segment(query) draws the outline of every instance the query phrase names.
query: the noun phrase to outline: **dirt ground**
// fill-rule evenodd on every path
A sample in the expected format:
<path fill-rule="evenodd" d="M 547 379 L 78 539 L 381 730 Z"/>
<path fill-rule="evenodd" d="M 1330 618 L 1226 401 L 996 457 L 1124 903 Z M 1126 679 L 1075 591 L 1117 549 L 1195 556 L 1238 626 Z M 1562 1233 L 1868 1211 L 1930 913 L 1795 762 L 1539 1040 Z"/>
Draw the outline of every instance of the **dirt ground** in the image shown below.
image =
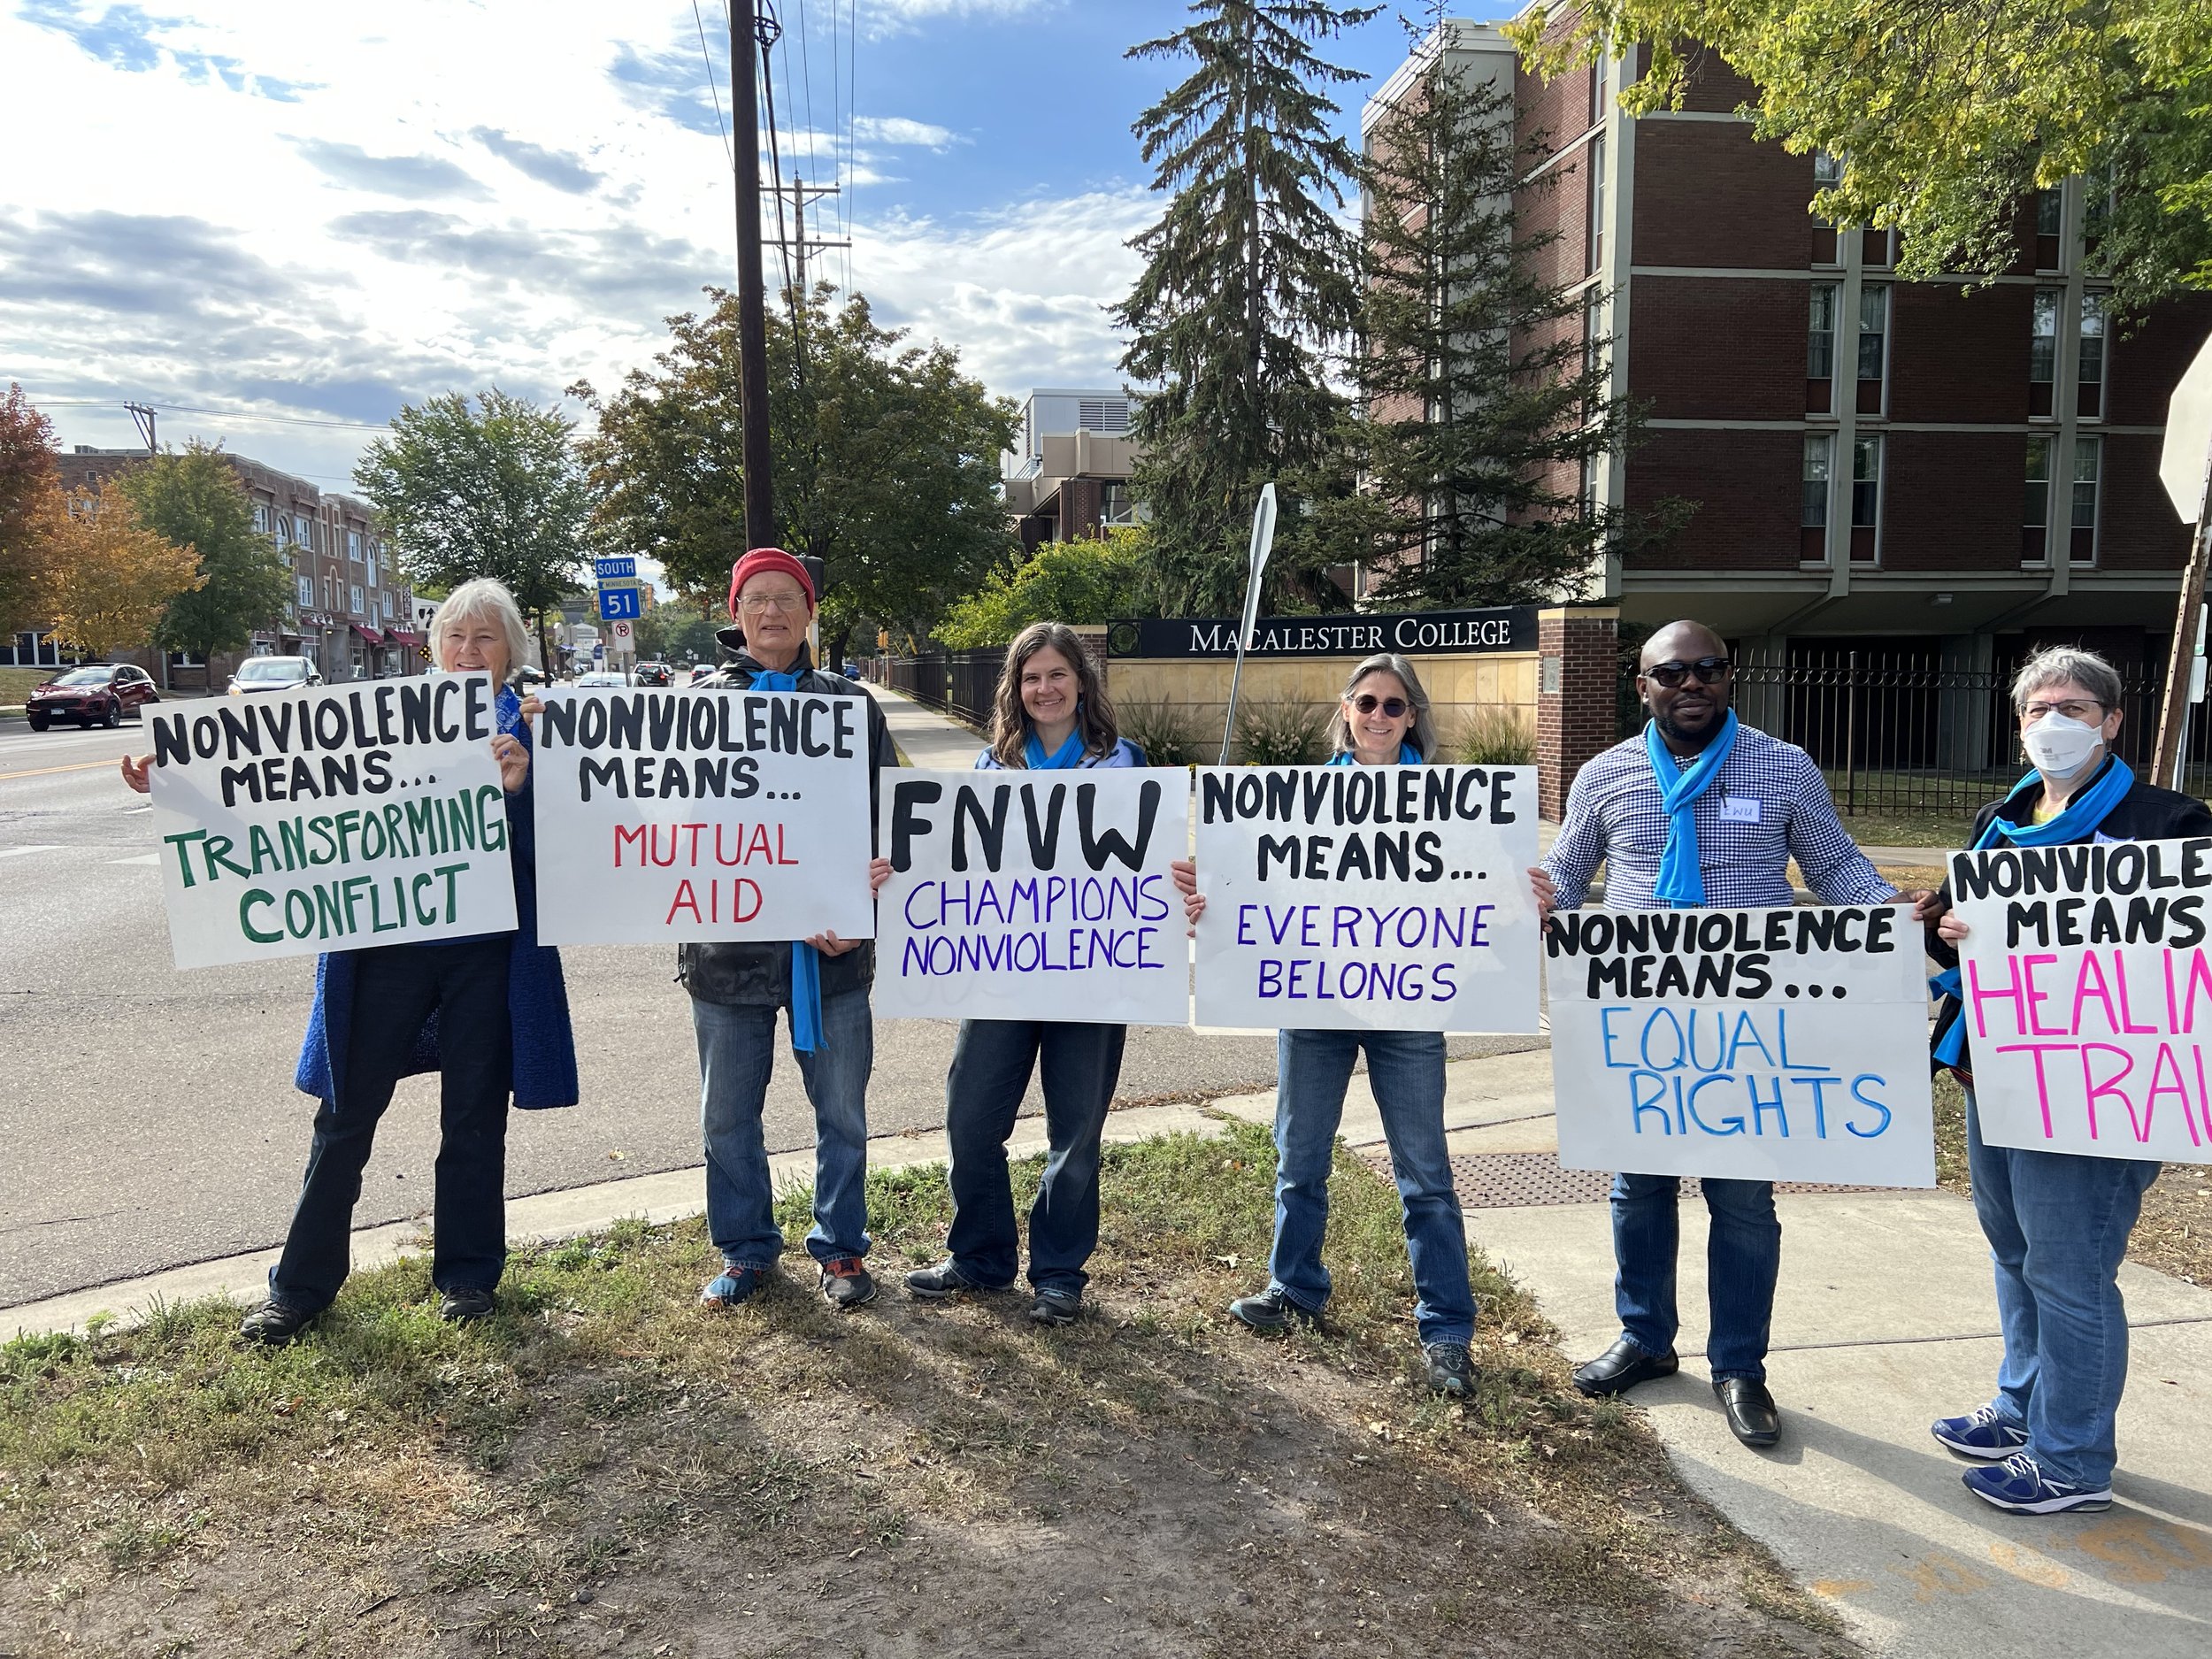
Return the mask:
<path fill-rule="evenodd" d="M 1015 1294 L 925 1306 L 894 1286 L 898 1270 L 938 1252 L 947 1210 L 941 1175 L 911 1173 L 871 1184 L 883 1296 L 852 1316 L 826 1309 L 802 1269 L 734 1314 L 694 1307 L 707 1255 L 698 1227 L 630 1227 L 516 1262 L 498 1318 L 461 1333 L 434 1320 L 418 1261 L 362 1278 L 311 1340 L 280 1354 L 239 1353 L 219 1309 L 168 1310 L 141 1333 L 7 1348 L 0 1378 L 0 1655 L 1850 1655 L 1830 1617 L 1677 1482 L 1634 1412 L 1577 1398 L 1530 1302 L 1479 1264 L 1481 1389 L 1469 1405 L 1441 1404 L 1419 1386 L 1394 1194 L 1356 1163 L 1340 1165 L 1329 1256 L 1340 1286 L 1325 1332 L 1272 1343 L 1247 1334 L 1219 1310 L 1263 1279 L 1269 1174 L 1265 1137 L 1240 1129 L 1228 1142 L 1183 1139 L 1113 1151 L 1090 1309 L 1071 1329 L 1040 1331 Z"/>

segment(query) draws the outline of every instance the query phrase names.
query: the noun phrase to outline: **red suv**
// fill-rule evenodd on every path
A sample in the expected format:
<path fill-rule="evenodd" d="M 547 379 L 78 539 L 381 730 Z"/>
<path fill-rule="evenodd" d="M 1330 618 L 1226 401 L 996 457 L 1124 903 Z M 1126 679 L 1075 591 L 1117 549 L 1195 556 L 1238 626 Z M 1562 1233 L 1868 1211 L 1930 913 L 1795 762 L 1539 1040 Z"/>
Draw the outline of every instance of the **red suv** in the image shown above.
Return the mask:
<path fill-rule="evenodd" d="M 74 720 L 88 728 L 95 725 L 116 726 L 124 713 L 136 713 L 145 704 L 161 700 L 154 683 L 143 671 L 131 664 L 83 665 L 38 687 L 26 701 L 27 719 L 34 731 L 45 731 L 55 719 Z"/>

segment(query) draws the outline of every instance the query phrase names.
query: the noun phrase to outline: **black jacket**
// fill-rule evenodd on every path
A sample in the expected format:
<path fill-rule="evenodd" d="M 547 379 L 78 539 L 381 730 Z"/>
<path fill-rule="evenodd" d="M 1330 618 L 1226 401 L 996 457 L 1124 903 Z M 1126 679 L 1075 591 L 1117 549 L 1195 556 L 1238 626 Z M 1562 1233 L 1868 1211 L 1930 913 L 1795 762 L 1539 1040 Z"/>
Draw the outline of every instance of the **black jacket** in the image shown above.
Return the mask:
<path fill-rule="evenodd" d="M 777 1006 L 789 1003 L 791 943 L 786 942 L 714 942 L 679 946 L 677 976 L 693 997 L 713 1003 Z M 897 756 L 879 709 L 864 687 L 841 676 L 814 669 L 803 644 L 794 668 L 799 690 L 811 694 L 860 697 L 866 703 L 870 773 L 871 825 L 876 821 L 881 769 L 898 766 Z M 819 980 L 825 998 L 872 985 L 874 954 L 872 941 L 864 941 L 843 955 L 822 958 Z M 698 689 L 747 689 L 764 666 L 744 651 L 741 631 L 733 627 L 718 632 L 725 659 L 719 672 L 698 683 Z"/>
<path fill-rule="evenodd" d="M 2111 841 L 2141 841 L 2185 839 L 2212 835 L 2212 810 L 2200 800 L 2138 780 L 2082 841 L 2101 837 Z M 1932 921 L 1927 928 L 1926 945 L 1928 955 L 1947 970 L 1957 968 L 1960 958 L 1956 948 L 1939 937 Z M 1962 1011 L 1958 998 L 1946 995 L 1940 1002 L 1931 1042 L 1939 1044 Z M 2005 802 L 1987 803 L 1977 815 L 1969 846 L 1979 841 Z M 2012 803 L 2016 823 L 2041 799 L 2039 781 Z M 1951 896 L 1947 878 L 1939 894 L 1942 911 L 1950 909 Z"/>

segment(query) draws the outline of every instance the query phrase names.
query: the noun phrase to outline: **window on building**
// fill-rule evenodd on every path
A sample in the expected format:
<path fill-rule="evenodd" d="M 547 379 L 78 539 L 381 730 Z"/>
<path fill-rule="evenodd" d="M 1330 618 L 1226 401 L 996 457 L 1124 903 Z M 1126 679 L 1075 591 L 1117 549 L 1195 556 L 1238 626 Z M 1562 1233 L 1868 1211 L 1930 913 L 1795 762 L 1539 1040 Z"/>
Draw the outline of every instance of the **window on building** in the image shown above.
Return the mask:
<path fill-rule="evenodd" d="M 253 527 L 256 533 L 265 534 L 270 534 L 272 526 L 271 520 L 271 510 L 267 504 L 257 503 L 253 508 L 252 518 Z"/>
<path fill-rule="evenodd" d="M 302 574 L 296 577 L 296 603 L 302 608 L 312 609 L 314 601 L 314 588 L 312 577 Z"/>
<path fill-rule="evenodd" d="M 1833 380 L 1837 314 L 1840 289 L 1834 283 L 1815 283 L 1810 286 L 1807 371 L 1807 411 L 1824 414 L 1833 411 Z"/>
<path fill-rule="evenodd" d="M 1836 228 L 1832 220 L 1816 213 L 1812 219 L 1812 262 L 1815 265 L 1839 264 Z M 1823 189 L 1840 182 L 1843 169 L 1840 157 L 1817 149 L 1813 154 L 1813 173 L 1816 189 Z"/>
<path fill-rule="evenodd" d="M 2041 565 L 2047 562 L 2051 461 L 2055 438 L 2039 434 L 2028 438 L 2023 519 L 2022 559 L 2024 565 Z"/>
<path fill-rule="evenodd" d="M 351 584 L 349 588 L 349 611 L 351 614 L 360 615 L 365 612 L 363 588 L 357 584 Z"/>
<path fill-rule="evenodd" d="M 361 562 L 364 553 L 362 538 L 358 532 L 350 530 L 346 533 L 347 549 L 349 559 L 355 562 Z"/>
<path fill-rule="evenodd" d="M 1607 58 L 1601 53 L 1589 67 L 1588 104 L 1586 127 L 1597 127 L 1602 122 L 1605 105 L 1605 72 Z"/>
<path fill-rule="evenodd" d="M 322 576 L 323 609 L 326 611 L 334 609 L 334 580 L 332 577 L 326 573 Z"/>
<path fill-rule="evenodd" d="M 1588 143 L 1587 270 L 1592 273 L 1601 273 L 1603 256 L 1603 233 L 1606 174 L 1605 144 L 1602 134 L 1591 138 Z"/>
<path fill-rule="evenodd" d="M 2030 372 L 2030 416 L 2047 419 L 2053 413 L 2059 317 L 2064 292 L 2059 288 L 2037 288 L 2032 304 Z"/>
<path fill-rule="evenodd" d="M 2038 191 L 2036 200 L 2036 227 L 2035 266 L 2037 270 L 2048 272 L 2060 269 L 2063 201 L 2062 189 L 2058 186 Z"/>
<path fill-rule="evenodd" d="M 2102 413 L 2106 334 L 2106 296 L 2092 291 L 2081 296 L 2078 357 L 2077 414 L 2085 419 L 2100 419 Z"/>
<path fill-rule="evenodd" d="M 1879 436 L 1856 438 L 1853 447 L 1851 551 L 1854 561 L 1870 562 L 1876 558 L 1878 548 L 1883 441 Z"/>
<path fill-rule="evenodd" d="M 2075 442 L 2070 537 L 2070 557 L 2074 564 L 2093 564 L 2096 555 L 2101 453 L 2101 440 L 2095 436 L 2078 436 Z"/>
<path fill-rule="evenodd" d="M 1829 434 L 1807 434 L 1804 442 L 1801 520 L 1801 559 L 1808 563 L 1821 563 L 1826 560 L 1826 527 L 1828 521 L 1834 436 Z"/>
<path fill-rule="evenodd" d="M 288 515 L 279 515 L 275 521 L 275 537 L 279 546 L 288 548 L 292 544 L 294 538 L 294 522 Z"/>
<path fill-rule="evenodd" d="M 1873 284 L 1862 287 L 1859 298 L 1857 357 L 1857 411 L 1863 414 L 1881 414 L 1886 404 L 1884 400 L 1890 293 L 1886 285 Z"/>

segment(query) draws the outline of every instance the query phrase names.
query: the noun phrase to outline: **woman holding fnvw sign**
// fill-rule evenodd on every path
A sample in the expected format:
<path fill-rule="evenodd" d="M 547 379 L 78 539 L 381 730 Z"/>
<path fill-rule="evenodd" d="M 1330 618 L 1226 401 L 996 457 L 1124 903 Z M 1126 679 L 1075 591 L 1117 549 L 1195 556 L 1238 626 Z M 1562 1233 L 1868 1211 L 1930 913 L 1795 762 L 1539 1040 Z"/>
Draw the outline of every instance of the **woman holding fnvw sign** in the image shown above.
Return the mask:
<path fill-rule="evenodd" d="M 433 658 L 445 673 L 487 673 L 495 687 L 497 733 L 490 741 L 503 787 L 518 929 L 478 937 L 329 952 L 318 960 L 316 996 L 295 1079 L 301 1091 L 320 1097 L 303 1186 L 265 1303 L 245 1317 L 242 1335 L 272 1346 L 284 1346 L 333 1302 L 349 1270 L 349 1225 L 377 1125 L 401 1077 L 426 1071 L 440 1072 L 442 1140 L 435 1168 L 433 1275 L 445 1319 L 461 1323 L 489 1315 L 504 1263 L 503 1169 L 509 1100 L 526 1109 L 574 1105 L 579 1096 L 576 1062 L 558 952 L 537 943 L 529 718 L 537 710 L 505 683 L 527 650 L 527 634 L 512 596 L 500 582 L 480 579 L 462 584 L 438 608 L 430 628 Z M 122 761 L 125 782 L 145 794 L 151 755 Z"/>

